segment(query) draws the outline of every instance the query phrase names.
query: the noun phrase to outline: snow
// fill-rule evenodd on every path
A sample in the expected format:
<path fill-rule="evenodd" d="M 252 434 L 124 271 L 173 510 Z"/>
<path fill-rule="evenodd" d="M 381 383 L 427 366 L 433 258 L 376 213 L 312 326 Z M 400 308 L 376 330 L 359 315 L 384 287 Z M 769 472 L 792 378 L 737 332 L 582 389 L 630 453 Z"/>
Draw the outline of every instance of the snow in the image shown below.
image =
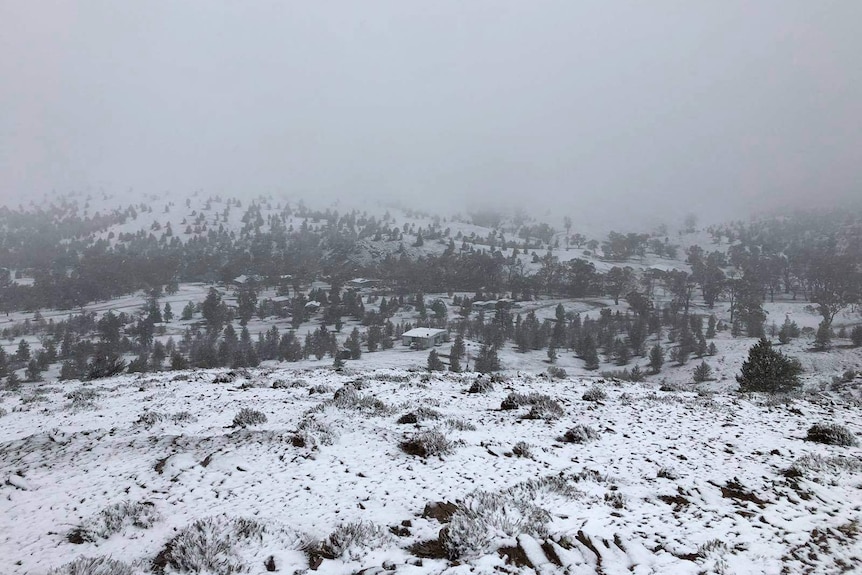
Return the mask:
<path fill-rule="evenodd" d="M 407 331 L 402 334 L 402 338 L 403 337 L 429 338 L 441 333 L 445 333 L 447 331 L 442 329 L 426 328 L 414 328 Z"/>
<path fill-rule="evenodd" d="M 826 420 L 861 432 L 857 406 L 832 396 L 809 395 L 781 404 L 733 394 L 663 393 L 653 384 L 624 384 L 577 378 L 554 381 L 531 375 L 508 377 L 487 394 L 465 393 L 476 374 L 427 374 L 396 369 L 346 370 L 281 368 L 252 370 L 228 384 L 213 382 L 224 370 L 126 376 L 84 384 L 66 382 L 62 388 L 41 384 L 42 402 L 24 402 L 40 384 L 27 384 L 21 393 L 4 392 L 1 403 L 8 413 L 0 418 L 0 462 L 5 483 L 0 488 L 0 555 L 5 573 L 42 573 L 80 556 L 111 556 L 136 565 L 144 573 L 170 538 L 195 520 L 212 516 L 245 517 L 320 539 L 347 522 L 366 521 L 385 529 L 410 521 L 409 535 L 394 536 L 336 559 L 324 559 L 318 570 L 327 573 L 350 573 L 389 562 L 398 572 L 424 574 L 517 569 L 495 550 L 464 558 L 462 566 L 442 558 L 416 561 L 408 547 L 436 537 L 443 525 L 420 514 L 428 501 L 458 501 L 477 489 L 495 493 L 528 480 L 589 472 L 573 485 L 576 494 L 545 493 L 531 502 L 551 512 L 546 535 L 492 536 L 492 548 L 519 545 L 537 573 L 563 573 L 550 557 L 551 549 L 577 573 L 725 573 L 839 572 L 841 563 L 858 565 L 862 544 L 852 528 L 862 515 L 858 494 L 862 465 L 806 472 L 802 477 L 786 477 L 784 471 L 806 454 L 860 462 L 862 449 L 819 445 L 803 440 L 808 426 Z M 150 501 L 162 519 L 149 528 L 128 526 L 104 539 L 75 545 L 65 538 L 71 529 L 119 501 Z M 274 554 L 283 573 L 309 569 L 307 556 L 292 546 L 293 538 L 269 535 L 238 550 L 253 572 L 262 572 L 265 559 Z M 556 421 L 522 419 L 524 411 L 499 411 L 501 400 L 511 392 L 548 394 L 565 408 L 565 415 Z M 440 429 L 456 446 L 445 458 L 422 459 L 400 451 L 399 443 L 420 429 Z M 313 386 L 334 388 L 360 381 L 359 394 L 381 399 L 387 408 L 369 411 L 331 405 L 332 393 L 308 393 Z M 290 441 L 300 422 L 310 417 L 331 429 L 333 442 L 298 448 Z M 598 430 L 600 439 L 586 444 L 564 444 L 557 439 L 576 423 Z M 75 410 L 64 395 L 81 386 L 98 392 L 94 409 Z M 268 422 L 249 428 L 232 428 L 233 417 L 242 407 L 263 411 Z M 442 415 L 413 425 L 397 425 L 398 416 L 420 406 L 431 407 Z M 147 427 L 138 418 L 147 411 L 172 415 L 185 410 L 195 417 L 164 418 Z M 600 403 L 581 400 L 586 388 L 601 384 L 609 397 Z M 512 446 L 520 440 L 532 445 L 532 459 L 511 455 Z M 448 419 L 471 423 L 475 429 L 447 424 Z"/>

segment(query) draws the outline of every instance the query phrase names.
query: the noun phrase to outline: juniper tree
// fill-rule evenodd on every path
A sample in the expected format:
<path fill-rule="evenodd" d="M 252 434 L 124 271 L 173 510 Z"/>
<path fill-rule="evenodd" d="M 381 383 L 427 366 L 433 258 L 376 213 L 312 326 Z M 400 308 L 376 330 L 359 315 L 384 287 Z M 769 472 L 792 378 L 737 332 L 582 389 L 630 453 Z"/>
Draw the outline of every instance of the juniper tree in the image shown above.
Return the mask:
<path fill-rule="evenodd" d="M 824 320 L 818 326 L 815 337 L 814 344 L 814 348 L 819 351 L 824 351 L 830 348 L 832 338 L 830 325 Z"/>
<path fill-rule="evenodd" d="M 763 392 L 776 393 L 793 391 L 801 386 L 799 378 L 802 368 L 798 360 L 791 358 L 772 348 L 772 344 L 767 339 L 762 339 L 751 348 L 747 359 L 743 364 L 741 372 L 737 379 L 741 392 Z"/>
<path fill-rule="evenodd" d="M 599 359 L 597 349 L 593 338 L 589 334 L 584 337 L 582 345 L 582 352 L 581 357 L 585 363 L 584 367 L 588 370 L 595 370 L 599 368 Z"/>
<path fill-rule="evenodd" d="M 476 371 L 482 373 L 488 373 L 500 370 L 501 367 L 497 353 L 495 350 L 487 345 L 483 345 L 475 360 L 474 366 Z"/>
<path fill-rule="evenodd" d="M 704 361 L 696 367 L 693 373 L 693 380 L 697 383 L 701 383 L 708 380 L 712 373 L 712 368 Z"/>
<path fill-rule="evenodd" d="M 427 360 L 427 367 L 428 371 L 443 371 L 445 367 L 438 354 L 436 350 L 432 349 L 429 353 Z"/>
<path fill-rule="evenodd" d="M 358 328 L 354 328 L 351 333 L 346 343 L 346 347 L 350 352 L 351 359 L 355 360 L 360 359 L 361 355 L 360 336 Z"/>

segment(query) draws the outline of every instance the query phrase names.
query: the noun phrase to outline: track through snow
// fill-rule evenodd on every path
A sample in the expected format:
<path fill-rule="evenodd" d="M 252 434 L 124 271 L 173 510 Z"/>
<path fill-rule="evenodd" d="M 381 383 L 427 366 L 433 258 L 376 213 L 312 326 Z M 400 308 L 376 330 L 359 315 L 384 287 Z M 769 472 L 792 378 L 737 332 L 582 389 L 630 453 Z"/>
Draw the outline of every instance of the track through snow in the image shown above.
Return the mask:
<path fill-rule="evenodd" d="M 316 569 L 321 574 L 390 571 L 407 574 L 487 572 L 684 574 L 709 573 L 841 573 L 862 566 L 862 448 L 819 445 L 803 440 L 809 426 L 822 421 L 840 423 L 859 434 L 859 407 L 822 397 L 769 405 L 762 399 L 729 394 L 663 393 L 647 385 L 600 382 L 608 397 L 601 402 L 583 401 L 582 394 L 596 382 L 523 376 L 495 382 L 491 393 L 466 393 L 476 375 L 425 374 L 394 370 L 359 372 L 261 370 L 224 377 L 224 370 L 128 376 L 86 384 L 69 383 L 3 394 L 0 431 L 0 573 L 43 573 L 80 557 L 110 556 L 133 566 L 138 572 L 177 571 L 163 553 L 172 539 L 196 520 L 211 517 L 255 519 L 263 528 L 257 537 L 231 535 L 231 557 L 251 573 Z M 500 504 L 456 561 L 440 555 L 440 544 L 455 539 L 456 526 L 422 514 L 428 502 L 452 502 L 480 517 L 488 500 Z M 68 535 L 111 505 L 126 501 L 151 503 L 158 520 L 142 527 L 130 519 L 103 536 L 75 544 Z M 501 401 L 512 392 L 548 394 L 565 409 L 560 419 L 525 419 L 529 407 L 500 411 Z M 399 443 L 421 431 L 437 429 L 452 442 L 450 454 L 423 458 L 405 453 Z M 357 522 L 380 527 L 375 536 L 360 536 L 332 549 L 332 531 Z M 243 429 L 231 425 L 240 408 L 256 409 L 267 416 L 266 423 Z M 599 437 L 588 443 L 566 443 L 562 436 L 578 423 L 593 428 Z M 513 528 L 526 506 L 538 506 L 542 523 Z M 97 391 L 92 403 L 70 401 L 65 394 L 81 387 Z M 400 415 L 426 406 L 417 424 L 398 424 Z M 358 390 L 333 401 L 334 391 L 351 382 Z M 527 443 L 531 457 L 512 455 L 517 442 Z"/>

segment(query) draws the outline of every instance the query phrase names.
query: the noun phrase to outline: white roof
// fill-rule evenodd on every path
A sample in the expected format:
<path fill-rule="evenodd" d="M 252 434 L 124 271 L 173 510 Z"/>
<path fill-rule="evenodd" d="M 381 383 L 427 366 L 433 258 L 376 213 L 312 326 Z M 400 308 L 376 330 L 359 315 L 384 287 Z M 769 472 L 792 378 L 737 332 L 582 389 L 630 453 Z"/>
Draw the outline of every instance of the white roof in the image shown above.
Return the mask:
<path fill-rule="evenodd" d="M 432 337 L 440 333 L 444 333 L 447 331 L 443 329 L 429 328 L 423 328 L 415 328 L 403 333 L 402 336 L 411 337 L 425 338 Z"/>

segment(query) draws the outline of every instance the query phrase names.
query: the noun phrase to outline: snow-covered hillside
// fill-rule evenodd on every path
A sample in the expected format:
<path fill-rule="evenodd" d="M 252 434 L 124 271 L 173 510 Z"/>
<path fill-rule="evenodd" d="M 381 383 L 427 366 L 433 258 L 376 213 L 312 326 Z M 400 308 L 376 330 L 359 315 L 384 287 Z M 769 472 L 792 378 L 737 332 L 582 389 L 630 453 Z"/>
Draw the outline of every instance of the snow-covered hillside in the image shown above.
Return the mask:
<path fill-rule="evenodd" d="M 862 449 L 805 441 L 812 424 L 835 423 L 859 434 L 858 406 L 826 394 L 777 401 L 739 395 L 657 391 L 657 385 L 578 379 L 553 380 L 534 375 L 485 377 L 390 370 L 355 371 L 264 369 L 238 372 L 203 371 L 132 375 L 88 383 L 32 384 L 0 396 L 0 558 L 3 573 L 44 573 L 82 557 L 101 558 L 101 573 L 230 573 L 234 572 L 421 573 L 840 573 L 860 565 Z"/>

